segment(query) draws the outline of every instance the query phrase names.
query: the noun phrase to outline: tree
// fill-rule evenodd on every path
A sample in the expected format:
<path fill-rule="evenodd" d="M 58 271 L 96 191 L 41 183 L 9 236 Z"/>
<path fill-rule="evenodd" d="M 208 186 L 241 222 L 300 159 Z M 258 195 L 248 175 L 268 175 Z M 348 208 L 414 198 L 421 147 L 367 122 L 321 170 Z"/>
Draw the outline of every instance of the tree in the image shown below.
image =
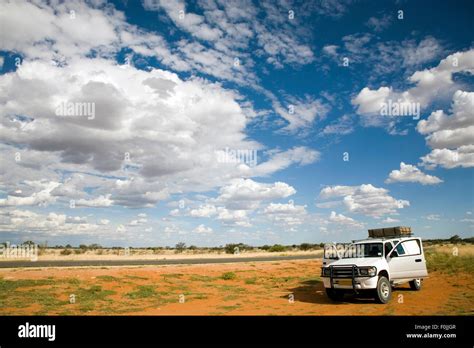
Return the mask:
<path fill-rule="evenodd" d="M 458 235 L 456 235 L 452 236 L 450 239 L 449 237 L 449 241 L 453 243 L 457 243 L 462 241 L 462 237 L 461 239 Z"/>
<path fill-rule="evenodd" d="M 182 253 L 186 248 L 186 244 L 184 242 L 180 242 L 176 244 L 175 247 L 177 253 Z"/>
<path fill-rule="evenodd" d="M 310 250 L 312 248 L 311 244 L 307 243 L 303 243 L 300 245 L 300 249 L 304 251 Z"/>

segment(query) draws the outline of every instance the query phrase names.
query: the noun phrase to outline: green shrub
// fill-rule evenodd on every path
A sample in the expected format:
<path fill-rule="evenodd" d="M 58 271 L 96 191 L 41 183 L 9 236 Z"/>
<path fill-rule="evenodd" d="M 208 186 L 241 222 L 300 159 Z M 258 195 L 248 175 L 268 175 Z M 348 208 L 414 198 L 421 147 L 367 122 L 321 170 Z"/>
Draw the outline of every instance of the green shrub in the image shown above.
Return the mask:
<path fill-rule="evenodd" d="M 72 251 L 69 249 L 64 249 L 59 253 L 62 255 L 68 255 L 72 254 Z"/>
<path fill-rule="evenodd" d="M 232 280 L 236 278 L 236 274 L 233 272 L 226 272 L 222 274 L 221 278 L 224 280 Z"/>
<path fill-rule="evenodd" d="M 282 252 L 286 250 L 286 247 L 282 245 L 277 244 L 273 245 L 270 249 L 267 250 L 270 252 Z"/>

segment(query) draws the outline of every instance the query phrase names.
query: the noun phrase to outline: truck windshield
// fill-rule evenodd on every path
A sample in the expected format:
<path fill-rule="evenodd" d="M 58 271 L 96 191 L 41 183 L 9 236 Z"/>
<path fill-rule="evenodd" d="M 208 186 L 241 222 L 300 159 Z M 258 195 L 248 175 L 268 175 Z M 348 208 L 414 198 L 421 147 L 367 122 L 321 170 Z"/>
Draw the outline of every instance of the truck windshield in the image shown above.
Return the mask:
<path fill-rule="evenodd" d="M 360 258 L 379 257 L 383 257 L 383 243 L 358 243 L 356 244 L 352 244 L 348 249 L 343 252 L 343 258 Z"/>

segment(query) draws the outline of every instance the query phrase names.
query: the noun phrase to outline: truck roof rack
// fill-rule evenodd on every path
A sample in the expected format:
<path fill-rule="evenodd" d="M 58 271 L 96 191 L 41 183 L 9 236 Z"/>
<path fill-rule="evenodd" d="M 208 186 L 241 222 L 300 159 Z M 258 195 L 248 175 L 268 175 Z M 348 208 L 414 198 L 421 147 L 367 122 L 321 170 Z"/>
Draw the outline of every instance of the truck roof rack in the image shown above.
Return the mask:
<path fill-rule="evenodd" d="M 411 227 L 403 226 L 397 226 L 395 227 L 381 228 L 373 229 L 369 229 L 368 232 L 369 237 L 375 238 L 390 237 L 396 237 L 411 236 L 412 232 Z"/>
<path fill-rule="evenodd" d="M 361 242 L 361 241 L 380 240 L 387 240 L 398 239 L 415 236 L 411 233 L 410 234 L 400 235 L 397 236 L 397 235 L 381 237 L 368 237 L 364 239 L 356 240 L 352 240 L 352 243 Z"/>

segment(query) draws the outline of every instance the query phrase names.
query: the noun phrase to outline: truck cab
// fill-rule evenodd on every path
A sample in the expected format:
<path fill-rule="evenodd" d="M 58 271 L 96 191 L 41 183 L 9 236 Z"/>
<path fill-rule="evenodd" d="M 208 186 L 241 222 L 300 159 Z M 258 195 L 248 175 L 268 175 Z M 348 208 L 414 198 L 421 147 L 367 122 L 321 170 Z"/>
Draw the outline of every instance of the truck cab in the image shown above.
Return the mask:
<path fill-rule="evenodd" d="M 332 250 L 332 252 L 325 252 L 321 274 L 328 297 L 334 300 L 341 300 L 346 292 L 356 293 L 371 292 L 379 303 L 386 303 L 390 301 L 393 286 L 405 283 L 409 283 L 412 290 L 420 291 L 422 280 L 428 276 L 421 238 L 410 236 L 393 235 L 376 238 L 370 237 L 364 240 L 355 241 L 343 248 L 338 248 L 334 245 L 330 245 L 327 250 Z"/>

